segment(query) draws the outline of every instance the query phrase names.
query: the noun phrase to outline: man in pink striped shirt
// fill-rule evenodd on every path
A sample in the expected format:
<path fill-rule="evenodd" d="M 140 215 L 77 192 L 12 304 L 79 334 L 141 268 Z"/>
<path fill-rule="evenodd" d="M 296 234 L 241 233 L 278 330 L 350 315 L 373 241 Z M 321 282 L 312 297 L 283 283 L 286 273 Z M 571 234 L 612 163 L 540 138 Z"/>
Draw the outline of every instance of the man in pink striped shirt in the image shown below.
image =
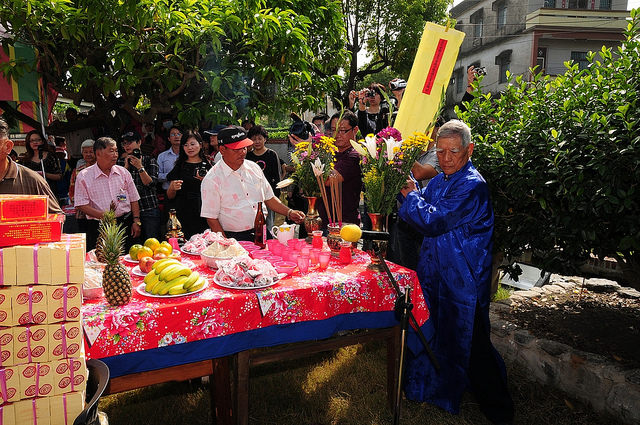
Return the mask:
<path fill-rule="evenodd" d="M 75 199 L 75 206 L 87 215 L 88 220 L 87 231 L 87 251 L 95 248 L 98 232 L 98 224 L 104 213 L 114 203 L 118 223 L 123 223 L 127 229 L 127 238 L 124 249 L 128 250 L 132 243 L 131 239 L 139 236 L 141 232 L 140 215 L 138 201 L 140 197 L 130 173 L 123 167 L 116 165 L 118 157 L 118 149 L 115 141 L 108 137 L 102 137 L 95 142 L 94 147 L 96 163 L 79 172 L 76 180 Z"/>

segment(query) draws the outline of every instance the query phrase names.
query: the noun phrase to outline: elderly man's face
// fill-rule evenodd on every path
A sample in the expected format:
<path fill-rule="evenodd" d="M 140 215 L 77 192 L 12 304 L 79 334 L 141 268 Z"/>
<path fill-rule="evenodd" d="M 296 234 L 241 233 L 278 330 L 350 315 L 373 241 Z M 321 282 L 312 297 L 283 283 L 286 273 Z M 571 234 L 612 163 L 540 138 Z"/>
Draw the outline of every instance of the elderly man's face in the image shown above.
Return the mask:
<path fill-rule="evenodd" d="M 460 137 L 456 136 L 451 137 L 440 137 L 436 143 L 436 151 L 440 167 L 447 176 L 453 174 L 462 168 L 468 161 L 472 153 L 474 145 L 471 142 L 467 148 L 463 148 Z"/>
<path fill-rule="evenodd" d="M 227 147 L 223 145 L 224 146 L 220 146 L 220 152 L 222 156 L 224 161 L 232 170 L 236 170 L 240 168 L 244 161 L 248 151 L 247 147 L 242 148 L 238 149 L 232 149 Z"/>
<path fill-rule="evenodd" d="M 101 150 L 95 151 L 96 158 L 98 165 L 101 169 L 109 169 L 116 164 L 118 157 L 118 150 L 116 144 L 106 145 L 106 148 Z"/>

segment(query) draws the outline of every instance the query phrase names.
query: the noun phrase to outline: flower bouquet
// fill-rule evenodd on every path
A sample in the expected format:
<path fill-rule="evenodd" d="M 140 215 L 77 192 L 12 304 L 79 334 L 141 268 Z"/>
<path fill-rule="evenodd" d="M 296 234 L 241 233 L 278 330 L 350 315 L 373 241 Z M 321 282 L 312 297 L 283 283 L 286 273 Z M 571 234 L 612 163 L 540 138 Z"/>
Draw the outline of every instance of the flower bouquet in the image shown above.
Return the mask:
<path fill-rule="evenodd" d="M 399 131 L 394 128 L 388 127 L 380 131 L 377 135 L 369 134 L 364 139 L 357 142 L 352 140 L 351 144 L 362 156 L 361 162 L 365 191 L 364 195 L 369 213 L 379 214 L 383 216 L 391 214 L 396 201 L 396 196 L 405 184 L 414 163 L 421 153 L 426 150 L 430 141 L 429 137 L 422 133 L 416 133 L 403 141 Z"/>
<path fill-rule="evenodd" d="M 311 197 L 320 197 L 322 193 L 322 189 L 319 184 L 319 180 L 324 181 L 333 169 L 334 161 L 334 156 L 337 151 L 335 144 L 335 139 L 329 137 L 322 134 L 319 134 L 312 137 L 311 142 L 304 141 L 297 144 L 295 150 L 292 154 L 292 160 L 294 164 L 295 170 L 291 178 L 301 189 L 306 196 Z"/>

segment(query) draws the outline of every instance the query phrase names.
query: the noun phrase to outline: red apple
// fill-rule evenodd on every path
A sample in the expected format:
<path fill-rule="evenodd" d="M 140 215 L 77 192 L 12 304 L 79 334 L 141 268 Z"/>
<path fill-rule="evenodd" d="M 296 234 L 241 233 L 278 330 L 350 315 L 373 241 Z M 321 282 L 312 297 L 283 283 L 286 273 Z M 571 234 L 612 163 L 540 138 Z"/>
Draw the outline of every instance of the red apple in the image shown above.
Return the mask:
<path fill-rule="evenodd" d="M 170 258 L 176 259 L 181 262 L 182 262 L 182 258 L 180 253 L 175 253 L 175 252 L 171 254 L 167 257 Z"/>
<path fill-rule="evenodd" d="M 158 254 L 154 254 L 152 258 L 156 260 L 160 260 L 168 257 L 167 256 L 167 255 L 163 253 L 156 253 Z"/>
<path fill-rule="evenodd" d="M 143 273 L 147 273 L 151 271 L 152 267 L 152 266 L 157 260 L 154 259 L 150 257 L 144 257 L 139 261 L 139 265 L 140 269 Z"/>

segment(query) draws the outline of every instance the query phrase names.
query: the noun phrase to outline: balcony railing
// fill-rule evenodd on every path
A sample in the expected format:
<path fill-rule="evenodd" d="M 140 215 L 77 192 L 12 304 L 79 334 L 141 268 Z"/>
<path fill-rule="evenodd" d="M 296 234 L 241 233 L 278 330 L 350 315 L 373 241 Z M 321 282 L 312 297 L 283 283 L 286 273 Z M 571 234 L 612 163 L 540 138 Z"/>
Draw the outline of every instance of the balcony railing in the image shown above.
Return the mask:
<path fill-rule="evenodd" d="M 616 30 L 621 32 L 627 28 L 627 20 L 631 14 L 627 11 L 569 9 L 561 9 L 541 8 L 527 15 L 526 20 L 526 30 L 530 31 L 534 29 L 547 28 L 555 28 L 592 31 L 604 31 L 608 32 Z"/>

